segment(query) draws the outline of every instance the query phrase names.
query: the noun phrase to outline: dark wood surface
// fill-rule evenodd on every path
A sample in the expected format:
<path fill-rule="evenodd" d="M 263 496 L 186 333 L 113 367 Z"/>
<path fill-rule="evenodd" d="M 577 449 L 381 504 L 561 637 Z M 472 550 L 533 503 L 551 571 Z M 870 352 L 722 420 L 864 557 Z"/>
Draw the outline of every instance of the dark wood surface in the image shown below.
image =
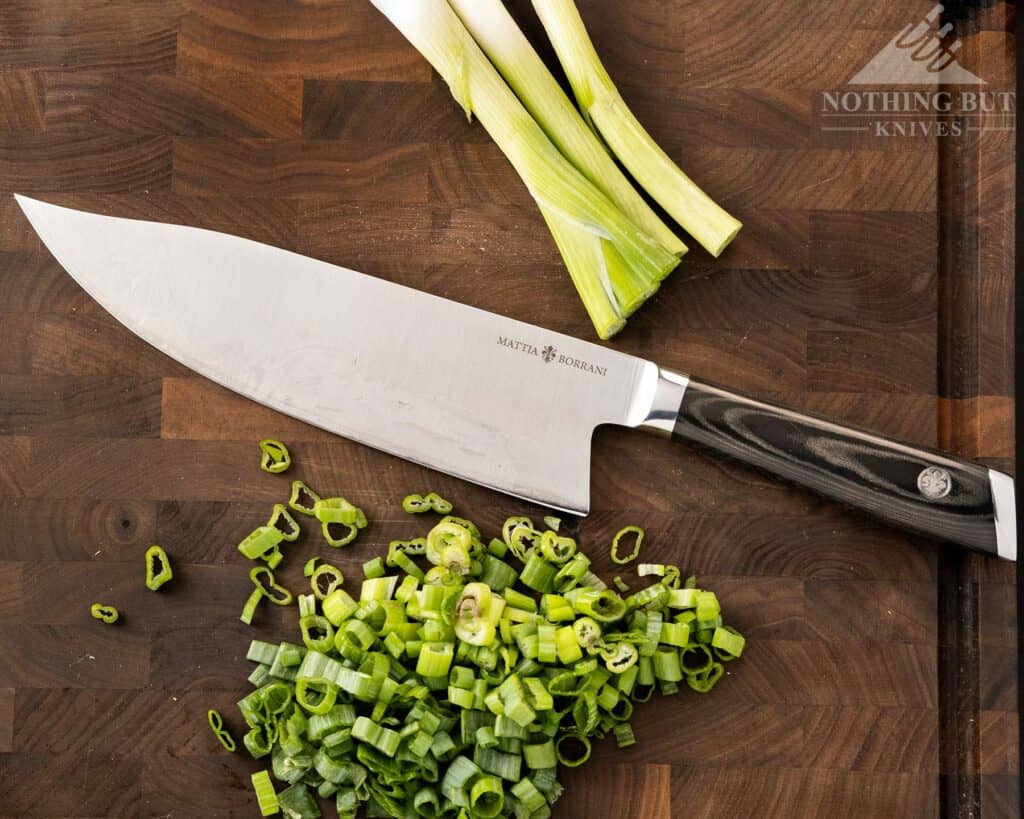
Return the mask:
<path fill-rule="evenodd" d="M 293 443 L 298 470 L 313 486 L 364 505 L 373 522 L 356 547 L 337 555 L 347 572 L 412 528 L 395 506 L 405 492 L 430 485 L 491 529 L 507 514 L 539 511 L 285 419 L 202 380 L 131 336 L 84 294 L 42 248 L 8 194 L 14 190 L 105 212 L 199 225 L 245 235 L 589 339 L 592 331 L 530 196 L 482 129 L 467 124 L 441 82 L 365 0 L 3 0 L 0 20 L 0 817 L 245 817 L 254 815 L 247 775 L 257 765 L 219 751 L 205 725 L 205 709 L 216 705 L 235 729 L 250 636 L 290 636 L 295 612 L 264 612 L 254 631 L 236 621 L 249 581 L 233 545 L 285 495 L 287 481 L 258 472 L 254 439 L 273 433 Z M 735 245 L 717 261 L 694 250 L 613 345 L 752 393 L 1012 470 L 1013 133 L 971 133 L 956 147 L 939 138 L 888 139 L 820 130 L 819 92 L 841 86 L 895 33 L 933 4 L 783 0 L 750 10 L 724 0 L 587 1 L 580 4 L 601 54 L 641 120 L 703 185 L 747 224 Z M 981 557 L 943 559 L 934 543 L 891 530 L 726 461 L 637 433 L 607 429 L 595 436 L 592 513 L 579 529 L 596 554 L 618 526 L 641 521 L 649 531 L 649 559 L 678 562 L 719 590 L 730 617 L 749 637 L 749 652 L 709 698 L 690 696 L 636 710 L 637 747 L 621 753 L 602 744 L 591 765 L 568 775 L 558 817 L 1011 817 L 1019 812 L 1014 567 Z M 998 2 L 960 25 L 963 61 L 996 88 L 1011 88 L 1015 56 L 1009 5 Z M 142 552 L 156 541 L 173 555 L 178 580 L 160 596 L 142 588 Z M 88 618 L 88 604 L 99 598 L 121 606 L 126 623 L 106 629 Z M 283 577 L 298 588 L 301 563 L 319 547 L 312 536 L 290 554 Z M 526 2 L 514 3 L 535 41 L 539 32 Z"/>

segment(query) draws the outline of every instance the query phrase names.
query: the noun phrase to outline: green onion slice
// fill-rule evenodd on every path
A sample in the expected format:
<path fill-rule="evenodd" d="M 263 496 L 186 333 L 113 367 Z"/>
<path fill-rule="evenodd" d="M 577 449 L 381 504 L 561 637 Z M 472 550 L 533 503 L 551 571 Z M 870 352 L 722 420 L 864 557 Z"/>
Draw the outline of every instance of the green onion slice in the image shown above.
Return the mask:
<path fill-rule="evenodd" d="M 614 536 L 612 542 L 610 555 L 613 562 L 620 565 L 624 565 L 636 560 L 639 555 L 645 532 L 640 526 L 628 526 L 619 530 Z M 630 535 L 634 535 L 633 549 L 628 555 L 619 555 L 619 549 L 622 539 Z"/>
<path fill-rule="evenodd" d="M 161 546 L 154 544 L 148 548 L 145 554 L 146 578 L 145 583 L 148 590 L 156 591 L 173 578 L 173 571 L 167 554 Z"/>
<path fill-rule="evenodd" d="M 107 624 L 113 624 L 117 622 L 120 616 L 119 610 L 115 607 L 99 603 L 93 603 L 90 607 L 90 613 L 93 618 Z"/>

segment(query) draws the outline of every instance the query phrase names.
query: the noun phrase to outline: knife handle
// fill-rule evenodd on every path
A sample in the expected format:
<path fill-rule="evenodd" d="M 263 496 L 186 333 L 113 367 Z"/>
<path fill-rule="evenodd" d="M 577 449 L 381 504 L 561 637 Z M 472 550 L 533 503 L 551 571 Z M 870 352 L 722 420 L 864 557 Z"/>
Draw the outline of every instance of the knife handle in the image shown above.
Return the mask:
<path fill-rule="evenodd" d="M 662 378 L 683 386 L 682 400 L 671 428 L 671 436 L 707 447 L 858 509 L 900 527 L 1011 560 L 1017 559 L 1013 479 L 1001 472 L 930 449 L 923 448 L 738 394 L 712 384 L 662 371 Z"/>

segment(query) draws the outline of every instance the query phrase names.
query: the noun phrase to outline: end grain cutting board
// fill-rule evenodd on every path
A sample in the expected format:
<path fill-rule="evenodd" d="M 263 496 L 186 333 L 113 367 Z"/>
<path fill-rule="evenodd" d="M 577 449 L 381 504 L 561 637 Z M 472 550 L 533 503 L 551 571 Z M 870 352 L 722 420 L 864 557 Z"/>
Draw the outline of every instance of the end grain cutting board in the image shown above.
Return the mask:
<path fill-rule="evenodd" d="M 234 545 L 285 492 L 285 481 L 257 471 L 255 440 L 271 433 L 289 441 L 306 480 L 365 506 L 373 521 L 357 548 L 339 554 L 345 574 L 410 527 L 396 505 L 405 492 L 430 485 L 491 528 L 520 504 L 300 425 L 218 389 L 145 346 L 86 297 L 41 246 L 9 195 L 12 190 L 115 214 L 189 223 L 241 234 L 586 338 L 592 332 L 536 208 L 510 167 L 480 128 L 468 124 L 428 66 L 364 0 L 3 0 L 0 9 L 0 817 L 247 817 L 255 814 L 247 779 L 255 764 L 220 752 L 205 728 L 205 709 L 218 706 L 235 728 L 250 630 L 236 621 L 249 584 Z M 840 90 L 895 35 L 930 12 L 931 2 L 776 0 L 756 8 L 724 0 L 582 0 L 580 7 L 613 76 L 650 131 L 710 193 L 747 223 L 736 244 L 718 261 L 695 249 L 614 344 L 674 368 L 721 375 L 737 387 L 1012 470 L 1013 135 L 1011 118 L 963 118 L 963 136 L 879 136 L 853 118 L 827 116 L 822 93 Z M 560 819 L 604 817 L 1012 817 L 1018 812 L 1015 566 L 960 553 L 890 530 L 727 462 L 666 447 L 636 433 L 604 429 L 595 441 L 594 512 L 577 530 L 596 553 L 620 525 L 641 521 L 650 533 L 649 559 L 677 562 L 711 583 L 750 642 L 747 654 L 707 699 L 690 694 L 636 711 L 637 747 L 621 752 L 602 744 L 591 765 L 566 775 Z M 1013 88 L 1012 4 L 996 2 L 954 19 L 959 62 L 999 91 Z M 180 580 L 154 596 L 141 585 L 141 552 L 153 541 L 168 547 Z M 95 599 L 118 600 L 127 622 L 113 630 L 90 621 L 87 606 Z M 268 640 L 293 635 L 293 612 L 263 612 L 258 634 Z M 527 2 L 512 4 L 535 42 L 544 40 Z M 312 538 L 283 574 L 296 589 Z"/>

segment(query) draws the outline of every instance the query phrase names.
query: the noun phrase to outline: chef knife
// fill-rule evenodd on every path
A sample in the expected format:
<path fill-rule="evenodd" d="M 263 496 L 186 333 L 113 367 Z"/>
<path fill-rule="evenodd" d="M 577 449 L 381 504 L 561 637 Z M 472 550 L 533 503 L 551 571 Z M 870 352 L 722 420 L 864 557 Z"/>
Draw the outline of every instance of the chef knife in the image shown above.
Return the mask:
<path fill-rule="evenodd" d="M 748 397 L 698 378 L 668 371 L 652 362 L 264 244 L 203 229 L 98 215 L 17 196 L 17 201 L 55 258 L 107 311 L 150 344 L 217 383 L 286 414 L 401 457 L 559 510 L 585 515 L 589 509 L 591 436 L 599 424 L 642 428 L 707 447 L 910 530 L 1009 559 L 1016 559 L 1014 484 L 1009 476 L 978 464 Z"/>

